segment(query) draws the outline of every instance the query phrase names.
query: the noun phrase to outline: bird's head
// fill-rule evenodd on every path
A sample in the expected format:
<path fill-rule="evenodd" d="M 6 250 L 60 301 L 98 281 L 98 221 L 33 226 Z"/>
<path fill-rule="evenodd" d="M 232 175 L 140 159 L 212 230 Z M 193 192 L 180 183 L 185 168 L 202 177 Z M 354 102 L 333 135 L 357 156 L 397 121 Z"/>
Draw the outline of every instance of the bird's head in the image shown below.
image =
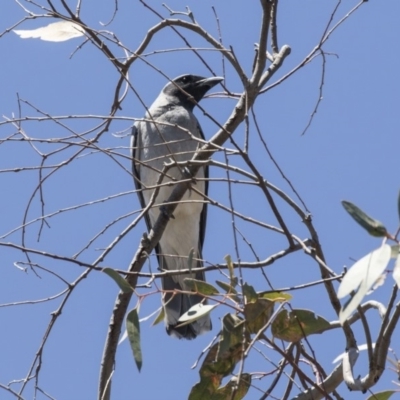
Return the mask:
<path fill-rule="evenodd" d="M 204 77 L 187 74 L 178 77 L 174 79 L 165 86 L 163 90 L 164 95 L 165 95 L 172 99 L 176 99 L 187 107 L 193 109 L 196 104 L 203 98 L 207 91 L 222 81 L 223 77 L 216 77 L 204 78 Z"/>

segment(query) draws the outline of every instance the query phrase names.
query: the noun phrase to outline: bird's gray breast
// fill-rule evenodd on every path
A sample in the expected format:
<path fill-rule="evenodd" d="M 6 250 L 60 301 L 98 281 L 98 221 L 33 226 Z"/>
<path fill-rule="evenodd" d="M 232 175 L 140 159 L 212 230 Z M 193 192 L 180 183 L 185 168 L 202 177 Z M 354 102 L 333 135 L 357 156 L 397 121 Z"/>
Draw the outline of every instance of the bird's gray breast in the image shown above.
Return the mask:
<path fill-rule="evenodd" d="M 201 142 L 195 139 L 202 137 L 198 127 L 198 121 L 192 112 L 181 106 L 164 105 L 161 107 L 151 107 L 144 120 L 137 123 L 137 130 L 139 137 L 137 141 L 137 148 L 136 152 L 140 161 L 138 165 L 140 180 L 145 187 L 150 187 L 155 185 L 166 163 L 173 161 L 179 162 L 190 160 L 194 155 Z M 174 167 L 168 170 L 166 175 L 163 179 L 164 183 L 171 180 L 181 178 L 181 172 L 178 168 Z M 163 190 L 162 200 L 158 195 L 159 200 L 164 201 L 167 195 L 170 190 Z M 144 193 L 144 197 L 148 202 L 152 191 L 151 190 Z M 203 177 L 205 172 L 201 169 L 198 176 Z"/>

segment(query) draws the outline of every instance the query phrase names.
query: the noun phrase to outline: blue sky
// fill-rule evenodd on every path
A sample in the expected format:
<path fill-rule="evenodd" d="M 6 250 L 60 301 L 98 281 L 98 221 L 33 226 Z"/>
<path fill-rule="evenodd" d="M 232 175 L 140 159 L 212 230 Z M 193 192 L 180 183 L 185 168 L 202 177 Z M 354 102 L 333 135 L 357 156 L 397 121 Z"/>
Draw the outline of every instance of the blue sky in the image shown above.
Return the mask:
<path fill-rule="evenodd" d="M 400 60 L 398 53 L 400 4 L 395 0 L 380 2 L 371 0 L 365 4 L 338 29 L 324 47 L 327 57 L 323 99 L 311 126 L 305 135 L 301 135 L 318 98 L 321 75 L 321 57 L 317 58 L 282 84 L 260 96 L 255 107 L 262 134 L 275 158 L 310 210 L 330 267 L 337 273 L 380 244 L 380 240 L 369 236 L 351 220 L 339 202 L 344 199 L 353 202 L 384 223 L 392 233 L 398 228 L 397 214 L 400 82 L 398 75 Z M 42 231 L 38 222 L 29 225 L 24 232 L 25 246 L 70 257 L 83 249 L 92 237 L 117 218 L 140 208 L 129 172 L 129 126 L 145 112 L 136 96 L 130 91 L 118 113 L 119 117 L 101 137 L 98 147 L 113 149 L 117 162 L 104 152 L 84 151 L 81 156 L 49 177 L 42 186 L 44 214 L 123 193 L 114 199 L 60 213 L 48 219 Z M 104 116 L 110 111 L 118 72 L 98 49 L 88 43 L 77 51 L 81 38 L 56 44 L 35 39 L 21 39 L 11 31 L 0 38 L 2 61 L 0 110 L 5 119 L 19 114 L 17 96 L 29 102 L 22 105 L 21 115 L 34 117 L 40 115 L 29 104 L 47 114 L 59 116 L 81 115 Z M 99 272 L 93 272 L 74 289 L 45 347 L 40 375 L 39 386 L 56 399 L 95 399 L 99 367 L 109 320 L 118 288 L 111 279 Z M 162 325 L 151 327 L 149 320 L 141 325 L 144 364 L 141 373 L 137 371 L 127 341 L 119 347 L 113 386 L 113 398 L 184 399 L 198 379 L 198 373 L 189 369 L 220 328 L 220 319 L 229 309 L 221 307 L 212 314 L 214 331 L 191 342 L 175 340 L 167 336 Z M 35 142 L 36 149 L 24 141 L 0 142 L 0 175 L 1 243 L 9 242 L 21 245 L 23 230 L 4 235 L 21 225 L 30 199 L 34 195 L 26 217 L 29 222 L 40 216 L 42 204 L 36 189 L 39 181 L 38 169 L 17 172 L 6 172 L 15 168 L 38 166 L 42 160 L 38 152 L 47 153 L 62 145 Z M 60 298 L 48 302 L 0 307 L 2 330 L 0 376 L 1 384 L 25 378 L 51 317 L 61 302 Z M 212 6 L 217 8 L 224 44 L 233 48 L 246 73 L 250 75 L 259 28 L 260 2 L 222 1 L 182 2 L 175 0 L 167 4 L 176 11 L 188 5 L 201 25 L 218 38 Z M 281 0 L 279 14 L 279 45 L 288 44 L 293 50 L 273 82 L 295 67 L 318 42 L 336 2 Z M 39 269 L 23 272 L 13 264 L 27 259 L 21 252 L 1 245 L 0 305 L 51 297 L 65 289 L 65 283 L 50 273 Z M 114 32 L 128 49 L 137 48 L 147 30 L 160 20 L 138 2 L 121 0 L 114 21 L 104 29 Z M 225 254 L 235 255 L 230 214 L 210 206 L 203 257 L 211 263 L 223 263 Z M 320 279 L 317 266 L 303 254 L 294 254 L 264 269 L 276 289 Z M 209 72 L 189 50 L 150 55 L 145 59 L 171 78 L 187 72 L 207 76 Z M 232 186 L 235 210 L 276 226 L 276 221 L 259 191 L 244 185 Z M 148 107 L 167 81 L 164 76 L 139 60 L 130 69 L 130 81 Z M 281 236 L 239 221 L 238 226 L 262 259 L 286 247 Z M 344 351 L 345 341 L 340 331 L 309 337 L 319 359 L 329 374 L 334 358 Z M 311 309 L 330 321 L 336 317 L 324 291 L 319 287 L 293 292 L 292 307 Z M 115 248 L 101 265 L 124 270 L 129 265 L 145 228 L 143 221 Z M 295 197 L 263 150 L 252 122 L 250 128 L 250 155 L 265 178 Z M 97 30 L 111 18 L 114 3 L 82 0 L 82 20 Z M 129 216 L 116 223 L 78 257 L 82 261 L 93 262 L 99 254 L 135 217 Z M 67 129 L 53 122 L 24 121 L 21 126 L 28 136 L 35 138 L 58 138 L 68 136 Z M 32 256 L 34 262 L 71 282 L 84 271 L 81 267 L 44 257 Z M 224 123 L 235 104 L 235 100 L 219 97 L 203 100 L 202 105 L 219 123 Z M 169 29 L 156 36 L 146 52 L 184 47 L 182 41 Z M 26 15 L 15 2 L 9 0 L 0 20 L 1 33 Z M 286 206 L 277 202 L 293 233 L 303 239 L 308 233 L 298 217 Z M 81 133 L 96 126 L 100 120 L 88 117 L 64 120 L 66 126 Z M 273 370 L 273 366 L 255 352 L 246 363 L 245 372 Z M 216 180 L 210 183 L 210 196 L 229 206 L 227 185 Z M 269 289 L 259 270 L 244 270 L 244 279 L 259 290 Z M 156 293 L 145 298 L 140 311 L 141 318 L 159 308 L 161 297 Z M 385 284 L 369 297 L 387 304 L 393 283 L 390 275 Z M 218 76 L 223 74 L 221 55 L 204 50 L 203 55 Z M 235 93 L 242 90 L 240 81 L 226 63 L 226 86 Z M 218 130 L 198 109 L 196 114 L 208 139 Z M 372 390 L 394 388 L 395 373 L 388 371 Z M 48 157 L 46 167 L 68 159 L 77 148 Z M 24 22 L 18 29 L 33 29 L 54 21 L 40 18 Z M 376 334 L 381 322 L 375 311 L 368 311 L 372 334 Z M 241 260 L 254 261 L 254 257 L 242 240 L 239 245 Z M 366 356 L 361 354 L 355 375 L 367 373 Z M 17 128 L 2 124 L 0 128 L 1 140 L 13 134 Z M 357 3 L 346 0 L 340 7 L 336 21 Z M 350 393 L 341 385 L 340 392 L 345 399 L 360 399 L 361 393 Z M 209 47 L 191 33 L 187 35 L 193 46 Z M 243 143 L 245 129 L 243 124 L 235 133 L 235 141 Z M 166 17 L 168 13 L 157 0 L 148 3 Z M 354 327 L 359 344 L 366 342 L 359 325 Z M 212 178 L 227 177 L 221 169 L 211 169 Z M 210 283 L 221 278 L 221 273 L 208 273 Z M 233 155 L 229 163 L 243 167 L 244 163 Z M 25 399 L 33 398 L 31 382 L 25 393 Z M 151 256 L 150 265 L 153 271 L 157 268 L 156 259 Z M 253 389 L 248 398 L 259 398 L 259 393 Z M 2 390 L 1 399 L 15 398 Z M 269 380 L 254 383 L 265 388 Z M 268 354 L 275 362 L 279 360 L 272 351 Z M 391 345 L 399 353 L 398 342 Z M 224 160 L 220 153 L 215 159 Z"/>

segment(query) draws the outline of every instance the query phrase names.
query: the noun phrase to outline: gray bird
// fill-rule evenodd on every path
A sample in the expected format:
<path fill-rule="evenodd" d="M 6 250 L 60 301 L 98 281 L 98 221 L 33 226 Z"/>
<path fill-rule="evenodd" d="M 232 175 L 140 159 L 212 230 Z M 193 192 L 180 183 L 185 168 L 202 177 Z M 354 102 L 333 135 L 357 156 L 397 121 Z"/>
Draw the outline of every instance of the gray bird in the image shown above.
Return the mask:
<path fill-rule="evenodd" d="M 132 152 L 133 172 L 141 206 L 144 207 L 149 203 L 155 187 L 165 164 L 174 161 L 182 162 L 192 159 L 201 143 L 194 138 L 204 139 L 204 135 L 196 117 L 193 113 L 194 106 L 203 98 L 207 91 L 224 79 L 220 77 L 207 78 L 191 75 L 183 75 L 168 83 L 148 110 L 143 121 L 136 122 L 133 129 L 132 144 Z M 173 270 L 188 269 L 188 256 L 193 248 L 195 252 L 195 257 L 202 259 L 202 249 L 205 233 L 207 208 L 202 196 L 189 188 L 171 217 L 156 250 L 160 270 Z M 162 279 L 162 285 L 165 292 L 163 302 L 167 334 L 180 338 L 193 339 L 198 335 L 211 329 L 211 321 L 209 315 L 182 327 L 177 327 L 179 318 L 194 305 L 204 301 L 203 297 L 198 295 L 180 294 L 173 295 L 172 291 L 177 290 L 191 291 L 183 279 L 190 277 L 200 280 L 205 280 L 204 273 L 197 273 L 168 276 Z M 182 179 L 182 172 L 177 166 L 169 169 L 164 177 L 155 202 L 158 206 L 150 208 L 145 217 L 148 230 L 155 224 L 160 212 L 160 205 L 167 200 L 174 189 L 174 185 L 165 185 L 166 182 Z M 193 187 L 202 193 L 207 194 L 208 186 L 208 167 L 202 167 L 196 176 L 197 179 Z M 193 268 L 204 266 L 200 260 L 192 264 Z"/>

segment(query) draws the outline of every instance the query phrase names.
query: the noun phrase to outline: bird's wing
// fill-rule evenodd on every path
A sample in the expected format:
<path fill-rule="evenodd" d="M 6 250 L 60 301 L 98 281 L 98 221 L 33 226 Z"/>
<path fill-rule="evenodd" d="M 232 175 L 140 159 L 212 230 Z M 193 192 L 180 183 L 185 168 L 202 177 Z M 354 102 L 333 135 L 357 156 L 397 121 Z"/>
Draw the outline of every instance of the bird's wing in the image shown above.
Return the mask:
<path fill-rule="evenodd" d="M 135 124 L 132 129 L 131 148 L 132 166 L 132 170 L 138 197 L 143 210 L 146 206 L 145 200 L 143 194 L 143 188 L 141 183 L 140 170 L 140 165 L 141 141 L 140 132 L 139 127 Z M 149 215 L 145 212 L 145 220 L 149 233 L 152 228 Z"/>
<path fill-rule="evenodd" d="M 202 258 L 202 249 L 204 241 L 206 228 L 207 214 L 207 205 L 208 204 L 204 203 L 200 219 L 200 223 L 199 230 L 200 228 L 199 239 L 199 250 L 200 254 L 199 257 Z M 208 187 L 209 169 L 208 165 L 204 167 L 204 174 L 205 182 L 204 193 L 207 197 L 208 193 Z M 205 140 L 205 137 L 201 127 L 199 123 L 197 123 L 197 128 L 200 134 L 201 138 L 201 139 Z"/>

